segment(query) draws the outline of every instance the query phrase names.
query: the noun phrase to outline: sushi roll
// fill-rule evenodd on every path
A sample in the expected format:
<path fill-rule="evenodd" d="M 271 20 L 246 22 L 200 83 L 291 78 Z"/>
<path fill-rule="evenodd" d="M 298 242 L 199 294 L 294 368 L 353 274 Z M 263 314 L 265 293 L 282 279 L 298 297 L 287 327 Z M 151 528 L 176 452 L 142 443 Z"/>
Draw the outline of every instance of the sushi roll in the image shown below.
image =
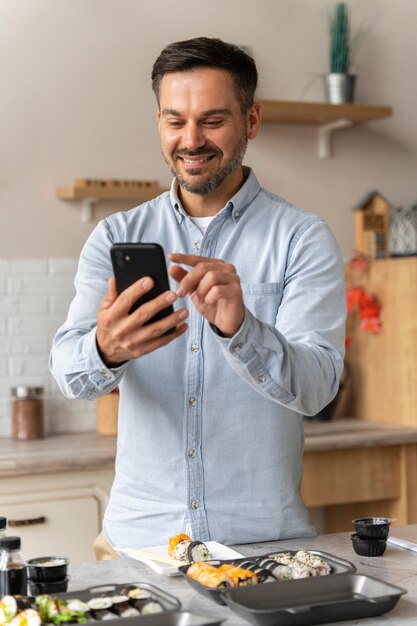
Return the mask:
<path fill-rule="evenodd" d="M 110 597 L 102 597 L 98 598 L 94 598 L 90 599 L 87 603 L 90 610 L 94 618 L 98 620 L 103 620 L 114 619 L 115 615 L 111 610 L 113 605 L 112 601 Z"/>
<path fill-rule="evenodd" d="M 164 611 L 163 607 L 159 601 L 155 599 L 149 599 L 143 606 L 141 610 L 141 614 L 144 615 L 149 615 L 159 613 Z"/>
<path fill-rule="evenodd" d="M 225 572 L 220 571 L 220 569 L 213 566 L 206 562 L 195 562 L 187 570 L 186 575 L 203 585 L 210 588 L 223 588 L 229 586 L 229 580 Z"/>
<path fill-rule="evenodd" d="M 258 582 L 258 579 L 256 574 L 247 569 L 243 569 L 242 567 L 238 567 L 231 564 L 222 564 L 218 569 L 220 572 L 225 573 L 229 582 L 230 586 L 234 587 L 247 586 L 259 583 Z"/>
<path fill-rule="evenodd" d="M 254 567 L 256 568 L 249 570 L 256 574 L 259 583 L 275 582 L 277 580 L 274 575 L 270 570 L 263 568 L 259 566 Z"/>
<path fill-rule="evenodd" d="M 11 595 L 6 595 L 1 598 L 0 603 L 0 625 L 5 624 L 14 618 L 18 611 L 18 607 L 16 599 Z"/>
<path fill-rule="evenodd" d="M 179 561 L 187 563 L 188 561 L 188 548 L 192 542 L 192 539 L 188 535 L 181 533 L 169 539 L 168 550 L 168 554 L 173 558 Z"/>
<path fill-rule="evenodd" d="M 121 617 L 135 617 L 140 613 L 135 607 L 131 605 L 128 595 L 124 595 L 120 594 L 120 595 L 111 596 L 110 598 L 112 602 L 112 611 Z"/>
<path fill-rule="evenodd" d="M 149 591 L 139 587 L 134 587 L 127 590 L 127 594 L 130 602 L 139 612 L 145 603 L 149 601 L 152 597 Z"/>
<path fill-rule="evenodd" d="M 38 612 L 35 609 L 29 608 L 22 611 L 13 617 L 13 618 L 10 622 L 10 626 L 41 626 L 42 622 L 41 623 L 41 618 Z"/>
<path fill-rule="evenodd" d="M 306 565 L 312 567 L 317 570 L 317 575 L 321 576 L 331 574 L 331 566 L 324 560 L 320 557 L 310 552 L 303 550 L 299 550 L 294 556 L 294 560 L 301 563 Z"/>
<path fill-rule="evenodd" d="M 80 622 L 85 621 L 89 619 L 91 615 L 90 609 L 86 603 L 76 598 L 74 598 L 67 601 L 66 607 L 65 611 L 69 613 L 71 619 L 67 621 L 75 621 Z"/>
<path fill-rule="evenodd" d="M 188 562 L 192 563 L 198 561 L 204 561 L 210 559 L 211 555 L 207 547 L 203 542 L 199 541 L 193 541 L 188 545 L 187 552 Z"/>
<path fill-rule="evenodd" d="M 289 552 L 282 552 L 274 555 L 270 555 L 270 557 L 279 563 L 283 564 L 284 565 L 291 565 L 291 564 L 293 560 L 293 555 Z"/>
<path fill-rule="evenodd" d="M 317 576 L 318 574 L 316 569 L 310 566 L 298 562 L 294 562 L 291 566 L 292 579 L 297 579 L 313 577 Z"/>
<path fill-rule="evenodd" d="M 292 579 L 291 566 L 285 565 L 278 563 L 273 559 L 266 558 L 259 560 L 259 564 L 262 568 L 270 571 L 277 580 L 288 580 Z"/>

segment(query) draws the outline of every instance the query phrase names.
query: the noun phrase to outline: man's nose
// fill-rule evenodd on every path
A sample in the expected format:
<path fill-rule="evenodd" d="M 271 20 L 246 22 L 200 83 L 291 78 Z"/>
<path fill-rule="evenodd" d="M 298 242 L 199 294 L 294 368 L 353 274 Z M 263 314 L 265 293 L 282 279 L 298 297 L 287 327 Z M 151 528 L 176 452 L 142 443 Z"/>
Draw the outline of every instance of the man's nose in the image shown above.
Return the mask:
<path fill-rule="evenodd" d="M 194 149 L 200 147 L 205 144 L 206 141 L 203 130 L 199 124 L 191 123 L 186 126 L 185 133 L 183 139 L 184 147 L 190 149 Z"/>

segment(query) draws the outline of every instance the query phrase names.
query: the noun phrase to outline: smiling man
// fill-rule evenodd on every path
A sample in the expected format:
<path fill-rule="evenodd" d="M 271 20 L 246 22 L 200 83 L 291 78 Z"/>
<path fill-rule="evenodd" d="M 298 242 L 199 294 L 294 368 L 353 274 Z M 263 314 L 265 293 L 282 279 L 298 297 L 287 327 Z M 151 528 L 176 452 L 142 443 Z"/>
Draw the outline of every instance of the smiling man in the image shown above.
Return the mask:
<path fill-rule="evenodd" d="M 214 540 L 229 544 L 311 535 L 315 532 L 301 498 L 303 438 L 303 415 L 316 414 L 336 394 L 344 355 L 345 298 L 343 264 L 335 239 L 322 219 L 261 188 L 252 170 L 242 164 L 248 142 L 258 136 L 261 115 L 260 104 L 253 100 L 258 77 L 254 60 L 239 48 L 217 39 L 203 37 L 171 44 L 163 50 L 153 66 L 152 84 L 158 103 L 157 117 L 163 154 L 174 177 L 170 191 L 125 213 L 115 213 L 98 224 L 82 251 L 76 282 L 77 291 L 66 321 L 56 334 L 51 355 L 51 370 L 66 397 L 93 399 L 120 387 L 118 440 L 115 478 L 96 550 L 98 559 L 116 555 L 111 547 L 144 547 L 166 543 L 169 537 L 183 531 L 195 540 Z M 162 245 L 170 261 L 171 290 L 129 313 L 132 303 L 152 287 L 152 281 L 140 280 L 118 297 L 108 252 L 115 242 L 156 242 Z M 159 321 L 144 324 L 166 305 L 175 302 L 175 312 Z"/>

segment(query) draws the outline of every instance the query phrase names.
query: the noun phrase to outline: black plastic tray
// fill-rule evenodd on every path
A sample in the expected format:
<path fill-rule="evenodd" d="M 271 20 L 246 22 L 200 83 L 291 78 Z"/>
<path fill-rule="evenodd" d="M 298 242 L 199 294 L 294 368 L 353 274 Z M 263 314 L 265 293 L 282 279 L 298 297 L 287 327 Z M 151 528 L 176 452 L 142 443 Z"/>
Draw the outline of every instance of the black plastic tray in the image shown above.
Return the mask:
<path fill-rule="evenodd" d="M 327 578 L 347 572 L 355 572 L 356 568 L 354 564 L 348 561 L 325 552 L 314 550 L 308 550 L 309 553 L 316 555 L 328 562 L 331 567 L 330 575 L 318 577 L 321 578 Z M 219 604 L 226 604 L 222 595 L 225 589 L 215 589 L 207 587 L 195 580 L 187 576 L 187 571 L 190 565 L 179 566 L 179 571 L 184 575 L 190 585 L 199 592 Z M 249 556 L 231 560 L 210 560 L 208 562 L 217 567 L 223 563 L 234 563 L 238 564 L 248 560 L 256 562 L 258 560 L 278 554 L 281 552 L 289 553 L 294 555 L 298 550 L 284 550 L 280 551 L 276 551 L 261 555 L 253 556 Z M 286 586 L 295 581 L 289 580 L 287 581 L 281 581 L 264 583 L 254 586 L 259 587 L 268 587 L 272 585 L 284 585 Z"/>
<path fill-rule="evenodd" d="M 185 611 L 181 611 L 181 604 L 179 600 L 170 594 L 159 588 L 151 584 L 142 582 L 133 582 L 135 583 L 115 584 L 109 584 L 97 586 L 77 591 L 53 594 L 55 596 L 64 599 L 77 598 L 85 602 L 94 597 L 110 594 L 117 594 L 124 588 L 131 585 L 138 586 L 151 592 L 153 596 L 159 600 L 164 608 L 164 612 L 151 615 L 140 615 L 133 617 L 128 617 L 124 618 L 116 615 L 114 619 L 102 621 L 93 619 L 87 622 L 82 626 L 97 626 L 107 624 L 110 626 L 131 626 L 134 624 L 139 626 L 219 626 L 225 620 L 219 620 L 219 618 L 212 618 Z M 78 626 L 75 622 L 72 626 Z"/>
<path fill-rule="evenodd" d="M 290 581 L 284 585 L 273 583 L 243 588 L 231 588 L 223 592 L 222 596 L 229 608 L 244 619 L 258 626 L 310 626 L 324 623 L 378 616 L 390 611 L 397 603 L 406 590 L 372 577 L 354 573 L 347 573 L 339 576 L 331 576 L 315 577 Z"/>
<path fill-rule="evenodd" d="M 133 582 L 135 583 L 113 584 L 104 584 L 77 591 L 54 594 L 57 597 L 65 599 L 77 598 L 85 602 L 95 597 L 112 594 L 119 594 L 122 589 L 132 585 L 140 587 L 149 591 L 162 605 L 164 612 L 152 615 L 140 615 L 133 617 L 121 617 L 115 614 L 115 619 L 106 619 L 105 623 L 111 625 L 116 623 L 123 624 L 127 626 L 133 622 L 148 623 L 149 618 L 159 617 L 161 620 L 170 613 L 179 611 L 181 607 L 180 601 L 175 597 L 161 589 L 151 584 L 142 582 Z M 97 626 L 104 623 L 102 620 L 92 619 L 84 623 L 87 625 L 95 624 Z M 169 621 L 160 623 L 169 624 L 174 623 Z M 156 623 L 151 621 L 150 623 Z"/>

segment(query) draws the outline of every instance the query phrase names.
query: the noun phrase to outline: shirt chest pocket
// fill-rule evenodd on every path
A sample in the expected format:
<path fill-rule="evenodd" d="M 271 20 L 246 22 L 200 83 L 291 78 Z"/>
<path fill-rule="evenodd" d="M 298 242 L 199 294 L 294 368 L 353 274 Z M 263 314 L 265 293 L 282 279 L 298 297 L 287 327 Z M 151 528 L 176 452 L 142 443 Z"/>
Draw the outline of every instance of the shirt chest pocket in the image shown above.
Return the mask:
<path fill-rule="evenodd" d="M 282 299 L 283 291 L 283 283 L 241 283 L 242 292 L 245 305 L 256 318 L 270 324 L 275 325 L 278 310 Z"/>

